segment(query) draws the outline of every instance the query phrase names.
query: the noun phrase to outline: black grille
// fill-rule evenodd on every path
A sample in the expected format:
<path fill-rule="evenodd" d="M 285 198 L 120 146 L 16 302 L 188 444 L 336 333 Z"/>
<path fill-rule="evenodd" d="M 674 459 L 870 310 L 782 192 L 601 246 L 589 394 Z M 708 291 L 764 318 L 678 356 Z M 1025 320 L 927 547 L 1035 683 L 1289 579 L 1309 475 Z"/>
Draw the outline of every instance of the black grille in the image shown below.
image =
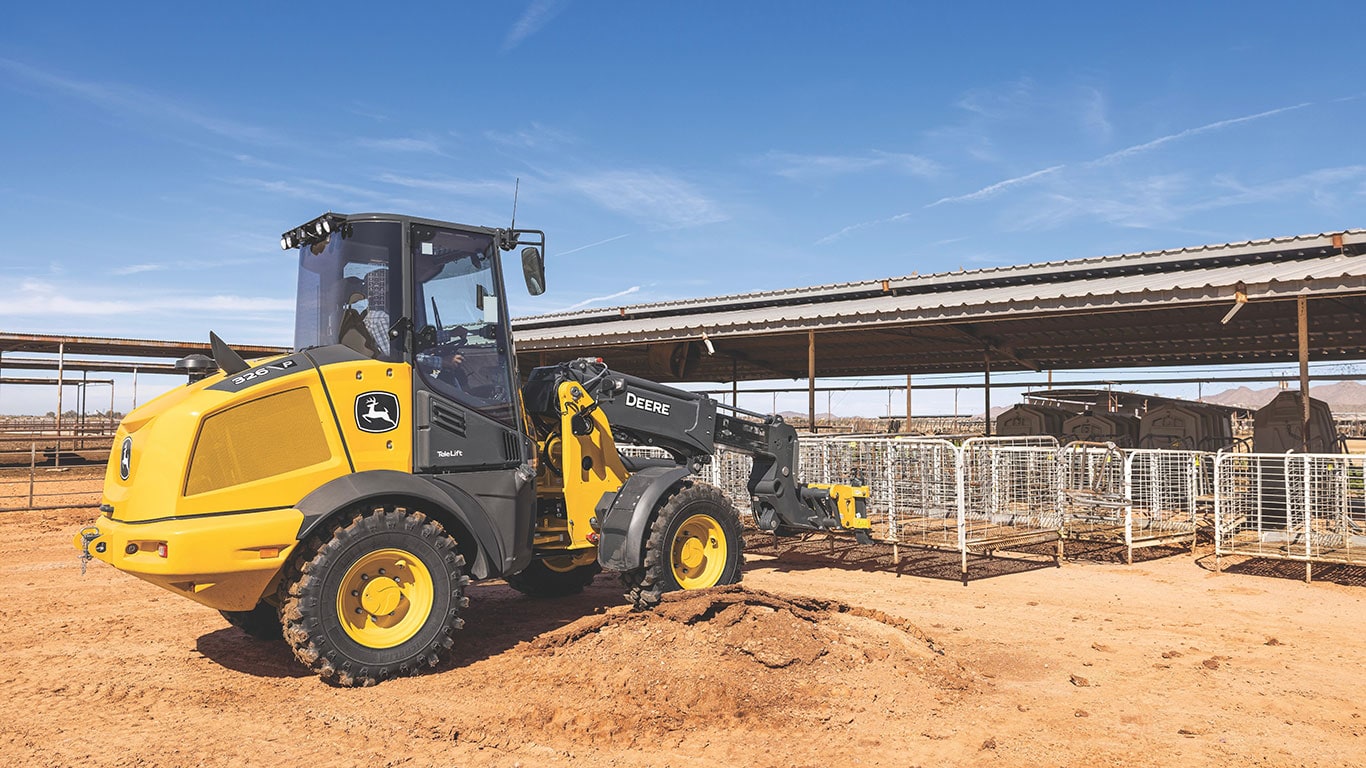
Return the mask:
<path fill-rule="evenodd" d="M 433 402 L 431 413 L 432 425 L 441 430 L 452 433 L 463 438 L 466 434 L 466 415 L 464 411 L 439 402 Z"/>
<path fill-rule="evenodd" d="M 521 461 L 523 458 L 521 448 L 521 440 L 519 435 L 514 432 L 504 432 L 504 446 L 505 458 L 509 461 Z"/>

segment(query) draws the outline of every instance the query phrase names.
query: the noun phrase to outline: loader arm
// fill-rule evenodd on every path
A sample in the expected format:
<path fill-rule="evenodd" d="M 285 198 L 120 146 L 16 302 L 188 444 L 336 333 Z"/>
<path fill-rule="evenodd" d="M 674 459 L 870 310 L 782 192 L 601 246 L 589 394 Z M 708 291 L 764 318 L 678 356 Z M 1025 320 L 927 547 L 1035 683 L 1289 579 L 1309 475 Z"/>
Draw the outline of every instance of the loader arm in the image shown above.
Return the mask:
<path fill-rule="evenodd" d="M 528 409 L 536 411 L 537 392 L 549 393 L 566 380 L 574 380 L 592 397 L 594 408 L 605 417 L 615 442 L 661 448 L 671 454 L 675 463 L 695 473 L 711 461 L 718 445 L 750 455 L 753 461 L 747 487 L 756 524 L 762 529 L 782 533 L 823 530 L 851 531 L 861 543 L 871 543 L 867 506 L 870 490 L 864 485 L 805 484 L 798 479 L 798 435 L 780 416 L 761 414 L 725 405 L 703 395 L 634 376 L 611 371 L 597 359 L 585 359 L 534 370 L 526 390 Z"/>

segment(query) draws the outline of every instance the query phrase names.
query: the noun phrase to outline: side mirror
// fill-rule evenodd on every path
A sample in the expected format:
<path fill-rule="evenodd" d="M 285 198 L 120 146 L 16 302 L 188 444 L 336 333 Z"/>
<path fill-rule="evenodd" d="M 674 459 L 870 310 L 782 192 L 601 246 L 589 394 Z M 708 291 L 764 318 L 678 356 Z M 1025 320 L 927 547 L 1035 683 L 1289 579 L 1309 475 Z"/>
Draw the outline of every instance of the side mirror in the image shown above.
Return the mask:
<path fill-rule="evenodd" d="M 527 289 L 530 295 L 535 296 L 543 294 L 546 287 L 544 271 L 544 260 L 540 251 L 534 247 L 526 247 L 521 251 L 524 275 Z"/>

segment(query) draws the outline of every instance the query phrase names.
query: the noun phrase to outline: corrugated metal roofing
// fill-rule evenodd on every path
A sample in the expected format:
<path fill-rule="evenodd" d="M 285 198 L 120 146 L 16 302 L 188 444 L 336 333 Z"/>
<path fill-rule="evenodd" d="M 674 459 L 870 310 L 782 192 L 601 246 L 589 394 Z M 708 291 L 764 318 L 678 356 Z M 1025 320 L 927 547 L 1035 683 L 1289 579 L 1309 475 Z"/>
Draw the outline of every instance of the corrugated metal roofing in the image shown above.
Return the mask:
<path fill-rule="evenodd" d="M 1366 255 L 1337 255 L 1313 258 L 1276 260 L 1170 271 L 1140 272 L 1118 276 L 1096 275 L 1094 269 L 1069 280 L 981 286 L 977 281 L 942 282 L 942 275 L 925 279 L 940 282 L 941 290 L 900 294 L 894 288 L 874 296 L 750 307 L 744 300 L 728 304 L 712 299 L 709 311 L 636 317 L 637 312 L 679 304 L 640 305 L 576 318 L 578 322 L 538 326 L 533 317 L 514 321 L 518 343 L 533 348 L 589 337 L 608 343 L 695 337 L 704 332 L 711 334 L 771 333 L 814 328 L 846 328 L 865 324 L 910 323 L 950 319 L 989 318 L 1062 309 L 1078 310 L 1233 300 L 1235 285 L 1244 283 L 1249 299 L 1292 296 L 1305 290 L 1313 295 L 1366 290 Z M 1002 268 L 962 274 L 998 273 L 1010 271 Z M 1093 264 L 1106 259 L 1084 260 Z"/>
<path fill-rule="evenodd" d="M 1102 282 L 1119 274 L 1177 275 L 1227 263 L 1245 264 L 1259 260 L 1301 259 L 1312 256 L 1353 254 L 1366 250 L 1366 230 L 1350 230 L 1342 233 L 1307 235 L 1138 253 L 930 274 L 769 291 L 586 310 L 525 317 L 514 321 L 515 328 L 528 330 L 559 325 L 575 326 L 627 316 L 667 317 L 737 309 L 749 306 L 768 307 L 795 304 L 823 304 L 883 293 L 957 293 L 975 288 L 1102 281 L 1091 293 L 1112 293 Z M 1152 286 L 1161 286 L 1163 281 L 1157 278 Z"/>
<path fill-rule="evenodd" d="M 615 370 L 665 381 L 712 381 L 806 377 L 813 343 L 817 377 L 981 371 L 989 359 L 993 369 L 1055 369 L 1286 361 L 1296 359 L 1296 295 L 1309 296 L 1311 358 L 1318 360 L 1366 360 L 1366 231 L 1354 230 L 1339 234 L 1310 235 L 1144 253 L 946 273 L 582 311 L 513 320 L 519 360 L 524 368 L 583 355 L 604 357 Z M 1231 323 L 1222 323 L 1240 289 L 1250 300 Z M 698 344 L 704 332 L 712 345 Z"/>

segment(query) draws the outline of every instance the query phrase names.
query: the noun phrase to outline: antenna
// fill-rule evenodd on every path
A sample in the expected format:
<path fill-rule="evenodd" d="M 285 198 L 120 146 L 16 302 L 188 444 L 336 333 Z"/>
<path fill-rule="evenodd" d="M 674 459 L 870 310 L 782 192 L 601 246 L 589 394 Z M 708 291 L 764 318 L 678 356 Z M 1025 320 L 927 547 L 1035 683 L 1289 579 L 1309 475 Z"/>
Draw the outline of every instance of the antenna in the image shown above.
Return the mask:
<path fill-rule="evenodd" d="M 519 190 L 520 178 L 516 177 L 515 182 L 514 197 L 514 201 L 512 213 L 512 221 L 509 230 L 515 230 L 515 221 Z"/>

